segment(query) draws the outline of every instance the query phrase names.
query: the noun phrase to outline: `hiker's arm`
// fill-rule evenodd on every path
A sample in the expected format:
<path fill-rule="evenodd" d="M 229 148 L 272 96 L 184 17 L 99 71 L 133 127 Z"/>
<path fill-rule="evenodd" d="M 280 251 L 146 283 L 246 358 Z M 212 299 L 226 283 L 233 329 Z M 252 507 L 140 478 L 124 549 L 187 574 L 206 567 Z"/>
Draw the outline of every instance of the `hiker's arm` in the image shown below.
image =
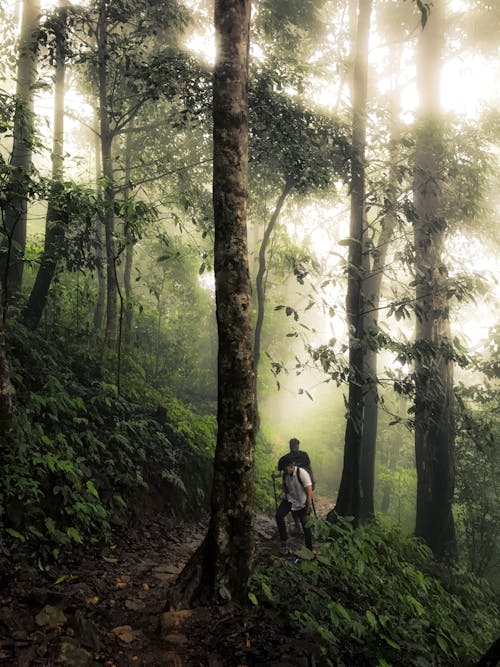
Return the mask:
<path fill-rule="evenodd" d="M 312 510 L 313 502 L 313 491 L 312 484 L 306 486 L 305 489 L 307 496 L 307 502 L 306 500 L 308 510 L 310 511 Z"/>

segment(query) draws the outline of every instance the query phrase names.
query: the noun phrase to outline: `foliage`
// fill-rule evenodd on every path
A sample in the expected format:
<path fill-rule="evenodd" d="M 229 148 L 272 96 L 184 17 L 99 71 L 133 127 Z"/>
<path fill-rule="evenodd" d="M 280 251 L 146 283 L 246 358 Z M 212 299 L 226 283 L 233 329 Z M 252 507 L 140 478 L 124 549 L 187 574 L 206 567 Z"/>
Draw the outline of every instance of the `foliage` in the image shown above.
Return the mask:
<path fill-rule="evenodd" d="M 259 432 L 256 438 L 255 461 L 255 504 L 256 508 L 262 511 L 269 511 L 273 512 L 275 509 L 275 498 L 273 488 L 273 482 L 271 477 L 271 473 L 276 467 L 276 460 L 272 450 L 271 444 L 268 442 L 263 434 Z M 276 487 L 278 492 L 280 490 Z"/>
<path fill-rule="evenodd" d="M 298 561 L 275 561 L 271 567 L 254 574 L 252 600 L 270 606 L 281 615 L 287 615 L 299 635 L 317 642 L 321 653 L 321 663 L 338 667 L 353 665 L 404 665 L 410 667 L 472 665 L 498 631 L 498 609 L 493 596 L 486 583 L 470 574 L 455 570 L 446 570 L 435 562 L 429 549 L 415 540 L 403 536 L 397 528 L 389 525 L 371 525 L 362 529 L 354 529 L 348 519 L 341 519 L 334 525 L 315 521 L 315 533 L 323 542 L 317 558 L 307 550 L 300 552 Z"/>
<path fill-rule="evenodd" d="M 109 535 L 110 523 L 117 512 L 133 513 L 148 494 L 154 497 L 156 504 L 175 507 L 184 512 L 200 508 L 209 487 L 209 458 L 215 439 L 215 421 L 213 417 L 193 416 L 187 407 L 165 395 L 154 394 L 159 408 L 152 415 L 148 401 L 154 397 L 145 390 L 134 397 L 120 396 L 99 369 L 99 360 L 79 350 L 76 344 L 50 344 L 18 325 L 9 330 L 12 377 L 16 390 L 17 416 L 2 440 L 0 506 L 1 545 L 4 550 L 13 548 L 16 542 L 26 546 L 32 558 L 56 558 L 76 545 L 106 541 Z"/>
<path fill-rule="evenodd" d="M 314 189 L 321 190 L 329 186 L 335 178 L 346 180 L 351 151 L 346 128 L 337 120 L 317 111 L 305 107 L 298 99 L 294 99 L 275 89 L 270 72 L 263 71 L 258 73 L 249 92 L 250 118 L 250 160 L 255 172 L 261 174 L 264 169 L 264 181 L 279 174 L 281 182 L 291 183 L 295 191 L 304 194 Z"/>
<path fill-rule="evenodd" d="M 500 433 L 498 386 L 498 347 L 499 333 L 498 328 L 491 332 L 489 343 L 490 348 L 487 361 L 480 362 L 479 368 L 486 375 L 482 385 L 458 386 L 456 392 L 459 405 L 456 443 L 457 451 L 457 482 L 456 486 L 457 522 L 459 534 L 464 542 L 467 565 L 474 573 L 494 579 L 497 589 L 499 584 L 500 570 L 499 548 L 500 536 L 500 473 L 498 445 Z"/>

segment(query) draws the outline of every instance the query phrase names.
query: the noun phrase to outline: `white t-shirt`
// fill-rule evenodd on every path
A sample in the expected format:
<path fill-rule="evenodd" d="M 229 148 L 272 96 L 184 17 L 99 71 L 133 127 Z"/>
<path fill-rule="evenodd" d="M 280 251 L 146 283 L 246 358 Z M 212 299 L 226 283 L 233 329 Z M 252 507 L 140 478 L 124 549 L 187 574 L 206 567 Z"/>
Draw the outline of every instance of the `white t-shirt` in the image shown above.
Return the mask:
<path fill-rule="evenodd" d="M 292 511 L 299 511 L 305 507 L 307 499 L 307 494 L 304 487 L 312 486 L 312 481 L 308 472 L 304 469 L 300 467 L 300 481 L 297 476 L 297 468 L 295 465 L 292 475 L 284 474 L 284 479 L 287 491 L 287 499 L 292 505 Z"/>

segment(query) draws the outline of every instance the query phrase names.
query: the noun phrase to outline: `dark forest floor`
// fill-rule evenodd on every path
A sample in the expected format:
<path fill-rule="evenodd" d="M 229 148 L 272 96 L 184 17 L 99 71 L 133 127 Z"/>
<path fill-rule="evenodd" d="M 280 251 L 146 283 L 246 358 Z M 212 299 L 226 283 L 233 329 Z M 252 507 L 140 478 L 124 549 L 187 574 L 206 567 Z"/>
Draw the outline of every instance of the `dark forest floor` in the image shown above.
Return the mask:
<path fill-rule="evenodd" d="M 114 543 L 99 554 L 86 551 L 75 561 L 53 566 L 45 571 L 20 565 L 14 566 L 0 556 L 0 666 L 22 667 L 64 665 L 71 667 L 187 666 L 236 667 L 240 665 L 305 666 L 320 664 L 312 658 L 315 648 L 295 639 L 284 618 L 282 623 L 261 607 L 241 606 L 234 604 L 164 613 L 168 588 L 204 536 L 206 523 L 181 522 L 158 513 L 145 524 L 129 527 L 117 527 L 114 532 Z M 256 520 L 257 544 L 257 563 L 264 564 L 277 556 L 279 546 L 273 517 L 261 515 Z M 318 514 L 322 518 L 332 506 L 331 501 L 316 499 Z M 303 543 L 303 537 L 292 538 L 298 549 Z"/>

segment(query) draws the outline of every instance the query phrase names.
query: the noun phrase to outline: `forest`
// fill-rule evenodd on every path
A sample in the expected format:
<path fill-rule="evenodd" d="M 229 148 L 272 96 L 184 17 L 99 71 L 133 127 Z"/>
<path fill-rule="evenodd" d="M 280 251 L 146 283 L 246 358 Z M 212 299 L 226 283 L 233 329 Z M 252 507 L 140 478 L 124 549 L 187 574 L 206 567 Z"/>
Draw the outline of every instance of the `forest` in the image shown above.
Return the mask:
<path fill-rule="evenodd" d="M 0 0 L 0 665 L 92 667 L 171 666 L 492 667 L 500 663 L 500 290 L 499 286 L 500 4 L 485 0 Z M 278 462 L 297 438 L 311 460 L 314 484 L 294 458 L 291 473 Z M 302 505 L 298 511 L 289 488 L 295 474 Z M 279 524 L 283 502 L 294 510 Z"/>

